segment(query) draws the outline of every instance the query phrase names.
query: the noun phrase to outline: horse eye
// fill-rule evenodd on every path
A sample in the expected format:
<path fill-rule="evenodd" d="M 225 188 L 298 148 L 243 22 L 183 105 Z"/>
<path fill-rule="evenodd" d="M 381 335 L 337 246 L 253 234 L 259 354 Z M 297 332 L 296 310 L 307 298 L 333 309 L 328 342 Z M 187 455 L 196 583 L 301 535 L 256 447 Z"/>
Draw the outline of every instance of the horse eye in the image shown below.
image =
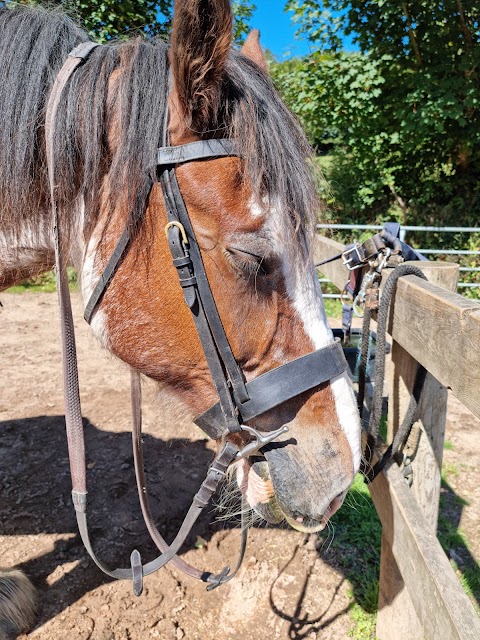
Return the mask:
<path fill-rule="evenodd" d="M 228 247 L 225 252 L 228 260 L 235 267 L 240 270 L 245 274 L 249 276 L 268 275 L 271 271 L 269 259 L 264 256 L 258 255 L 249 251 L 235 247 Z"/>

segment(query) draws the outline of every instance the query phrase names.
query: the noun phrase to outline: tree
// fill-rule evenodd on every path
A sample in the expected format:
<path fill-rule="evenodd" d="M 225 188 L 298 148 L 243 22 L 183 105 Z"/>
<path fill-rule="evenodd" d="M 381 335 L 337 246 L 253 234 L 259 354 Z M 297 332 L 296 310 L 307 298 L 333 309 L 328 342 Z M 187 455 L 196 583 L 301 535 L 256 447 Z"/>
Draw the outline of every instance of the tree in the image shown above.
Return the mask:
<path fill-rule="evenodd" d="M 136 32 L 143 32 L 151 36 L 158 35 L 167 36 L 170 29 L 173 6 L 173 0 L 161 0 L 157 1 L 139 0 L 93 0 L 86 2 L 79 0 L 19 0 L 25 4 L 44 4 L 48 6 L 59 5 L 85 25 L 92 37 L 98 41 L 105 42 L 113 38 L 124 37 Z M 256 7 L 250 0 L 241 0 L 233 3 L 233 9 L 235 18 L 234 27 L 234 35 L 237 43 L 242 43 L 249 28 L 249 21 Z M 0 6 L 8 2 L 0 2 Z"/>
<path fill-rule="evenodd" d="M 293 10 L 301 31 L 319 51 L 303 61 L 291 78 L 281 78 L 291 105 L 300 116 L 305 118 L 317 144 L 321 130 L 335 129 L 334 159 L 329 173 L 334 183 L 337 204 L 348 217 L 362 214 L 371 221 L 382 213 L 395 213 L 402 221 L 437 223 L 458 222 L 461 214 L 463 224 L 475 224 L 480 214 L 480 14 L 478 0 L 418 0 L 414 2 L 387 0 L 289 0 L 286 7 Z M 340 53 L 343 33 L 351 35 L 362 52 L 357 54 Z"/>

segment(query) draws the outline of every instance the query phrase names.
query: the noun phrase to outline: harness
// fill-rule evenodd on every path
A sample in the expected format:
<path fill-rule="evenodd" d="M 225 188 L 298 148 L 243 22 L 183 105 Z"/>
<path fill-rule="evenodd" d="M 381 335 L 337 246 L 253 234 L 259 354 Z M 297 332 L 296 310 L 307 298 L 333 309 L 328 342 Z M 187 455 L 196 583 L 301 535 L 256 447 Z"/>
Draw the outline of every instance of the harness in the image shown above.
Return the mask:
<path fill-rule="evenodd" d="M 135 595 L 141 595 L 144 577 L 171 562 L 182 571 L 209 584 L 207 589 L 212 589 L 231 580 L 240 567 L 246 547 L 247 528 L 243 526 L 240 558 L 233 572 L 227 566 L 218 574 L 203 572 L 191 566 L 176 556 L 197 519 L 224 478 L 228 468 L 234 461 L 253 455 L 288 431 L 287 425 L 270 432 L 260 432 L 246 423 L 254 418 L 302 393 L 329 381 L 345 372 L 347 364 L 339 341 L 280 366 L 247 383 L 231 349 L 209 285 L 196 237 L 178 183 L 175 170 L 177 165 L 195 161 L 237 156 L 234 140 L 212 138 L 171 148 L 168 138 L 168 104 L 164 104 L 165 124 L 157 159 L 157 174 L 162 190 L 167 216 L 166 235 L 185 301 L 191 312 L 219 400 L 194 422 L 213 439 L 221 439 L 221 447 L 191 505 L 176 537 L 170 545 L 165 542 L 155 526 L 149 506 L 145 480 L 141 439 L 141 387 L 139 374 L 132 370 L 132 432 L 136 478 L 142 511 L 150 534 L 161 553 L 156 559 L 143 565 L 138 550 L 132 551 L 129 568 L 109 569 L 94 553 L 89 537 L 87 519 L 87 493 L 85 451 L 73 322 L 66 270 L 66 257 L 63 253 L 60 218 L 55 195 L 55 172 L 53 147 L 56 117 L 62 92 L 75 69 L 85 62 L 98 43 L 86 42 L 75 48 L 69 55 L 55 81 L 48 102 L 46 120 L 46 142 L 52 213 L 55 231 L 56 270 L 61 322 L 66 425 L 72 482 L 72 497 L 81 537 L 89 554 L 100 569 L 112 578 L 132 580 Z M 85 320 L 90 322 L 131 243 L 132 231 L 127 224 L 85 308 Z M 250 440 L 242 449 L 228 440 L 228 436 L 239 433 L 249 434 Z"/>

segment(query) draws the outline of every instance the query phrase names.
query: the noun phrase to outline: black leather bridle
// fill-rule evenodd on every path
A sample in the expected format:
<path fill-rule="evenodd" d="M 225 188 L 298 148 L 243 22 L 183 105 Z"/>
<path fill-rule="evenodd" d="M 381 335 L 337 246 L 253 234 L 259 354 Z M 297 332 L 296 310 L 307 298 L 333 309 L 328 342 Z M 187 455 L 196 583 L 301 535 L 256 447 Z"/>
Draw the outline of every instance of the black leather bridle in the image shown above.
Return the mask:
<path fill-rule="evenodd" d="M 158 149 L 157 173 L 164 199 L 167 216 L 166 235 L 185 301 L 191 312 L 218 396 L 218 402 L 194 421 L 211 437 L 222 440 L 222 445 L 201 486 L 173 543 L 167 546 L 156 529 L 151 516 L 144 483 L 140 433 L 141 425 L 139 381 L 138 374 L 133 373 L 132 396 L 135 460 L 140 499 L 149 530 L 162 553 L 157 559 L 143 566 L 138 550 L 131 554 L 131 568 L 110 570 L 96 557 L 89 540 L 86 515 L 87 504 L 86 477 L 82 425 L 73 327 L 65 268 L 61 248 L 60 227 L 55 195 L 53 142 L 56 116 L 62 91 L 75 69 L 86 60 L 97 44 L 86 42 L 72 50 L 57 77 L 49 99 L 46 122 L 47 154 L 56 245 L 57 282 L 60 299 L 64 361 L 65 409 L 73 490 L 72 495 L 82 540 L 97 565 L 111 577 L 133 579 L 135 593 L 141 593 L 143 576 L 156 570 L 173 560 L 188 567 L 187 573 L 208 582 L 211 589 L 231 579 L 240 566 L 242 555 L 235 571 L 231 574 L 228 567 L 217 575 L 199 572 L 175 557 L 199 515 L 208 503 L 232 462 L 256 453 L 287 431 L 287 426 L 268 432 L 260 432 L 248 425 L 249 421 L 300 394 L 329 381 L 345 372 L 347 365 L 340 343 L 336 342 L 272 370 L 247 383 L 231 349 L 209 285 L 200 250 L 177 180 L 175 166 L 184 163 L 237 155 L 234 141 L 225 139 L 204 140 L 174 147 L 168 145 L 168 107 L 165 103 L 165 122 L 162 146 Z M 127 224 L 86 306 L 85 319 L 90 322 L 131 242 L 131 229 Z M 229 434 L 245 432 L 252 438 L 242 449 L 228 440 Z M 242 542 L 243 552 L 246 543 L 245 533 Z"/>

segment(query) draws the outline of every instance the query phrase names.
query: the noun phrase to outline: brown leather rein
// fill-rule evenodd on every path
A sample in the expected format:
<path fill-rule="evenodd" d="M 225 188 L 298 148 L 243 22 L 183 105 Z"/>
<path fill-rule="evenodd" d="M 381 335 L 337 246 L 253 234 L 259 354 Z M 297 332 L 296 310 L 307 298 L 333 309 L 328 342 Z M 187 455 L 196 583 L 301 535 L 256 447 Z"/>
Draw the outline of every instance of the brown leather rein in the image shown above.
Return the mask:
<path fill-rule="evenodd" d="M 175 168 L 178 164 L 198 160 L 236 155 L 233 142 L 229 140 L 204 140 L 174 148 L 168 145 L 168 109 L 165 103 L 165 122 L 162 145 L 158 152 L 157 166 L 168 218 L 166 234 L 186 303 L 191 311 L 219 399 L 217 403 L 195 421 L 207 434 L 216 439 L 222 438 L 221 446 L 172 544 L 168 545 L 155 526 L 149 505 L 143 463 L 141 428 L 141 385 L 139 373 L 132 371 L 131 385 L 133 450 L 139 499 L 147 528 L 161 555 L 144 565 L 137 549 L 131 553 L 131 567 L 124 569 L 111 569 L 95 556 L 89 537 L 87 522 L 87 490 L 84 436 L 80 399 L 74 329 L 66 268 L 65 249 L 62 245 L 61 222 L 56 198 L 54 154 L 55 123 L 62 92 L 77 67 L 84 63 L 98 44 L 86 41 L 71 52 L 55 80 L 48 102 L 45 127 L 48 172 L 55 239 L 56 271 L 61 323 L 66 426 L 72 482 L 72 497 L 82 540 L 91 557 L 100 569 L 113 578 L 132 580 L 135 595 L 141 595 L 144 577 L 170 562 L 185 573 L 208 583 L 208 589 L 212 589 L 230 580 L 240 568 L 245 550 L 247 530 L 242 519 L 242 537 L 240 558 L 233 572 L 227 567 L 217 574 L 199 571 L 176 556 L 197 519 L 225 477 L 228 468 L 235 460 L 255 454 L 288 430 L 286 426 L 271 432 L 261 433 L 246 424 L 249 420 L 294 397 L 342 374 L 347 366 L 342 350 L 338 342 L 290 362 L 246 383 L 229 345 L 208 282 L 196 238 L 176 179 Z M 130 232 L 127 225 L 86 307 L 85 318 L 90 321 L 130 244 Z M 228 435 L 245 431 L 253 439 L 241 449 L 227 439 Z"/>

